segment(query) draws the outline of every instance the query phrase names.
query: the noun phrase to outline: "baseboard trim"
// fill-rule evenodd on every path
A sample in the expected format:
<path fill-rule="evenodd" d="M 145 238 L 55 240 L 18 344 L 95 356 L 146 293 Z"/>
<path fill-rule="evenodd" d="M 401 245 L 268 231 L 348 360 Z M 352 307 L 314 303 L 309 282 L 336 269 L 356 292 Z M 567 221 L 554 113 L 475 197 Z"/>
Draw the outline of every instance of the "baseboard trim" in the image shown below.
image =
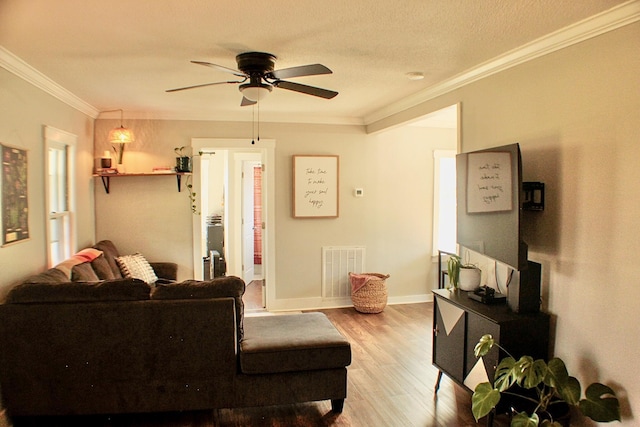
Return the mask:
<path fill-rule="evenodd" d="M 351 307 L 353 306 L 350 298 L 330 298 L 330 299 L 318 297 L 319 298 L 306 298 L 278 299 L 270 301 L 267 308 L 269 312 L 289 311 L 310 310 L 329 309 Z M 389 297 L 387 304 L 391 305 L 421 303 L 433 301 L 433 293 L 413 295 Z"/>

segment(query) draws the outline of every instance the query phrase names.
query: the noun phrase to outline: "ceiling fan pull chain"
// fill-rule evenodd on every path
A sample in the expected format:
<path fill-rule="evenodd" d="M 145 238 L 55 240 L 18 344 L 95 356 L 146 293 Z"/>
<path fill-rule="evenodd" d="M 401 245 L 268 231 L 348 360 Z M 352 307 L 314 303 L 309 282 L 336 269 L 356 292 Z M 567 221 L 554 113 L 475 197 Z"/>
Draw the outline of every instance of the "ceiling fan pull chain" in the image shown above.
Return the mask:
<path fill-rule="evenodd" d="M 259 143 L 260 139 L 260 103 L 257 103 L 257 115 L 258 119 L 257 124 L 257 140 Z"/>
<path fill-rule="evenodd" d="M 255 143 L 255 103 L 252 107 L 252 140 L 251 144 L 254 145 Z"/>

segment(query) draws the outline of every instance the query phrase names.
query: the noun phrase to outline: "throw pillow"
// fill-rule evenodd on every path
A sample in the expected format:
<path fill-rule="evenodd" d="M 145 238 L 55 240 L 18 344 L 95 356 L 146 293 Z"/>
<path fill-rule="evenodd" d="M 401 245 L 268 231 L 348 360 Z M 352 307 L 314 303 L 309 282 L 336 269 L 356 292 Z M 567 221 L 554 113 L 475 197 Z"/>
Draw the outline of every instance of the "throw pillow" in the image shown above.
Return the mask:
<path fill-rule="evenodd" d="M 103 254 L 91 262 L 91 266 L 100 280 L 106 280 L 115 279 L 116 277 L 113 272 L 104 254 Z"/>
<path fill-rule="evenodd" d="M 91 262 L 84 262 L 73 267 L 71 271 L 71 281 L 78 282 L 96 282 L 100 280 L 99 278 L 93 269 Z"/>
<path fill-rule="evenodd" d="M 147 260 L 139 253 L 134 253 L 136 254 L 116 257 L 116 261 L 122 273 L 125 278 L 136 278 L 142 280 L 148 284 L 154 284 L 158 279 L 153 269 Z"/>

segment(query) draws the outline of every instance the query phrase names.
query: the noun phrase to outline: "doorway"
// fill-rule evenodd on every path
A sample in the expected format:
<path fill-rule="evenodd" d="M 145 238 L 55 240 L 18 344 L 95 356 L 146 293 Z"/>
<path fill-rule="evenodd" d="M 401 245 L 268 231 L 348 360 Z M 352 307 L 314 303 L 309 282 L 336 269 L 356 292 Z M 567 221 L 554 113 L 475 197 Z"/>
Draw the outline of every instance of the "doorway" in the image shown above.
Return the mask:
<path fill-rule="evenodd" d="M 257 145 L 252 145 L 250 140 L 235 140 L 211 138 L 192 138 L 193 151 L 202 153 L 194 158 L 193 171 L 193 190 L 198 196 L 202 215 L 194 215 L 193 237 L 194 245 L 194 272 L 197 278 L 202 278 L 204 270 L 202 266 L 203 259 L 207 256 L 206 239 L 206 220 L 213 215 L 220 214 L 224 228 L 224 256 L 226 264 L 226 274 L 241 277 L 248 286 L 254 279 L 261 281 L 261 292 L 262 307 L 268 308 L 270 299 L 269 284 L 274 283 L 275 261 L 275 242 L 273 238 L 275 201 L 274 197 L 275 177 L 269 165 L 274 164 L 275 140 L 261 140 Z M 261 171 L 256 179 L 256 170 Z"/>

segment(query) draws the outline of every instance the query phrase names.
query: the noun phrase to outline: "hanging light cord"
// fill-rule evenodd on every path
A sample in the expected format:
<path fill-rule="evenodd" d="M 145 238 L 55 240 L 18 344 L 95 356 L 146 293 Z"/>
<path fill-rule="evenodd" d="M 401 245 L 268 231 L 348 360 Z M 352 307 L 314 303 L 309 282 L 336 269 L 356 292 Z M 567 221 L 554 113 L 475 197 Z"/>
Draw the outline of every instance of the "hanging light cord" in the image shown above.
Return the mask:
<path fill-rule="evenodd" d="M 260 106 L 259 102 L 253 105 L 252 114 L 252 140 L 251 144 L 254 145 L 256 141 L 256 128 L 257 130 L 257 140 L 259 143 L 260 139 Z M 257 109 L 257 125 L 256 122 L 256 107 Z"/>

